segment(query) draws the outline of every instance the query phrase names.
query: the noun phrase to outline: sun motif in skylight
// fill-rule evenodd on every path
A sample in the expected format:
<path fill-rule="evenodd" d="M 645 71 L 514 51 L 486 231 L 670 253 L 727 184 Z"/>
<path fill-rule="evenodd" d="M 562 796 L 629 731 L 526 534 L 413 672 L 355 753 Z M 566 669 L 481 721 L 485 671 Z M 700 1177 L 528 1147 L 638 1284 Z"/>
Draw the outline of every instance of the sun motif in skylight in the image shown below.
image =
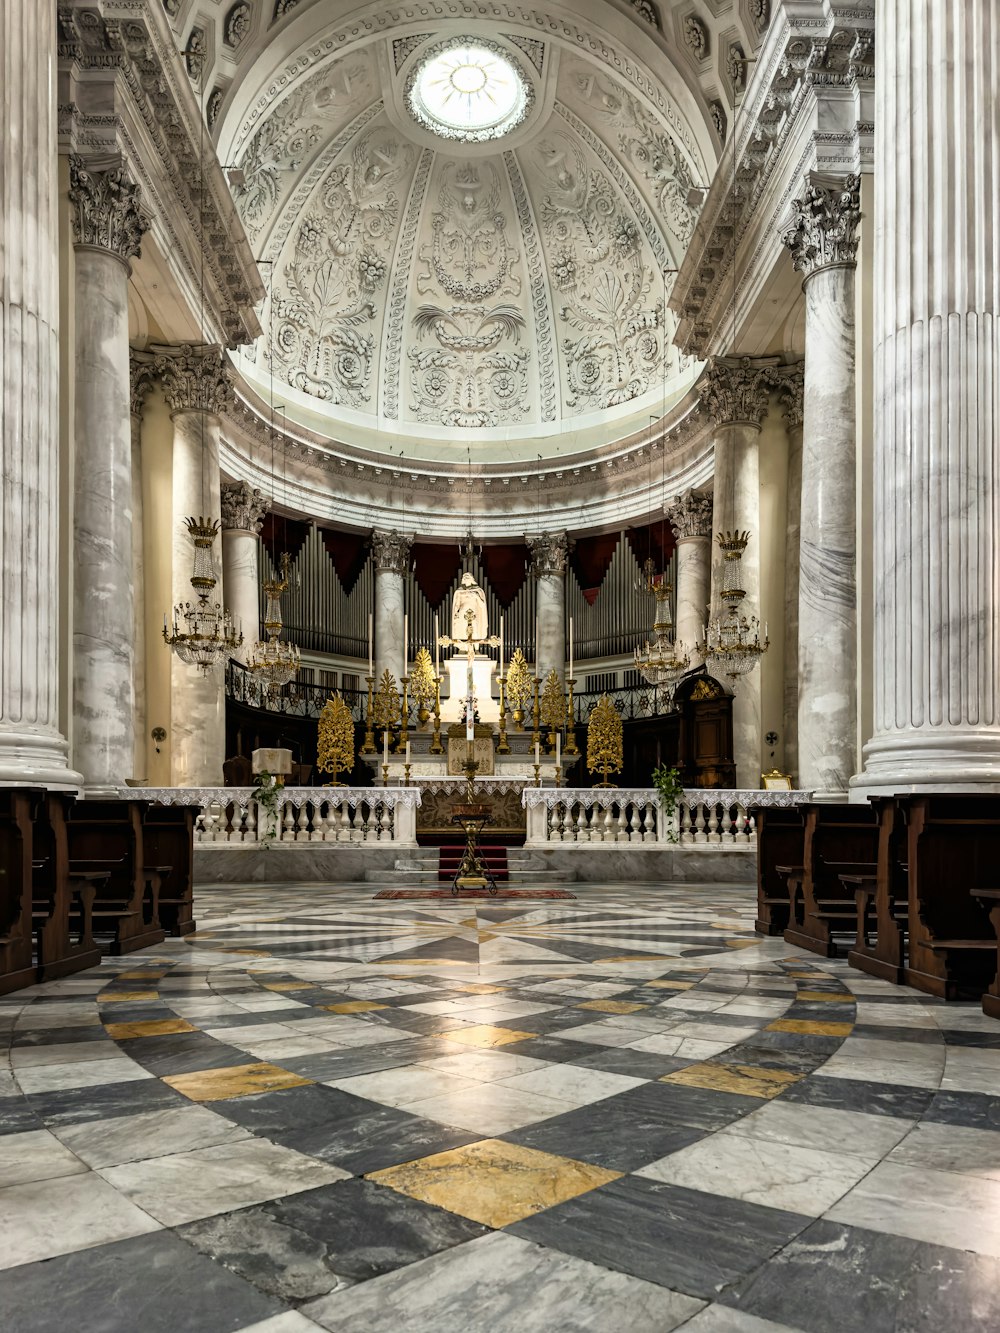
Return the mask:
<path fill-rule="evenodd" d="M 443 137 L 473 142 L 500 138 L 523 121 L 533 97 L 532 89 L 515 62 L 500 46 L 482 39 L 454 38 L 433 48 L 417 65 L 407 82 L 407 101 L 410 112 L 418 122 Z"/>

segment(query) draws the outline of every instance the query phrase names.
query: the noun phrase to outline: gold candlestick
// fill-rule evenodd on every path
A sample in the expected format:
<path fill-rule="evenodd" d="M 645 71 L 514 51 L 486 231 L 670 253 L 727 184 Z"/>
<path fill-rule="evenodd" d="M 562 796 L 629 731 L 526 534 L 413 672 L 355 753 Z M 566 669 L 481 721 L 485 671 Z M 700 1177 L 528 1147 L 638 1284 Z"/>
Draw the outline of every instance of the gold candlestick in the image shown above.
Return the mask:
<path fill-rule="evenodd" d="M 537 787 L 541 787 L 541 767 L 539 763 L 533 765 L 534 769 L 535 779 L 534 785 Z"/>
<path fill-rule="evenodd" d="M 558 789 L 562 784 L 562 769 L 561 765 L 557 765 L 555 769 L 555 785 Z"/>
<path fill-rule="evenodd" d="M 432 743 L 429 748 L 429 754 L 439 755 L 444 753 L 444 748 L 441 742 L 441 733 L 440 729 L 441 717 L 440 692 L 441 677 L 436 675 L 435 680 L 434 730 Z"/>
<path fill-rule="evenodd" d="M 497 750 L 498 754 L 510 754 L 511 752 L 507 737 L 506 727 L 505 676 L 500 676 L 499 681 L 500 694 L 499 701 L 499 738 Z"/>
<path fill-rule="evenodd" d="M 382 784 L 384 788 L 388 786 L 389 764 L 382 764 Z"/>
<path fill-rule="evenodd" d="M 404 786 L 409 787 L 410 785 L 411 763 L 404 763 Z"/>
<path fill-rule="evenodd" d="M 573 688 L 575 684 L 575 678 L 567 679 L 568 697 L 567 728 L 567 738 L 564 753 L 568 755 L 579 755 L 575 732 L 574 701 Z"/>
<path fill-rule="evenodd" d="M 533 678 L 534 697 L 533 700 L 533 730 L 531 740 L 533 745 L 540 744 L 541 739 L 540 726 L 540 706 L 539 693 L 540 679 L 536 674 Z"/>
<path fill-rule="evenodd" d="M 360 751 L 363 756 L 376 753 L 373 731 L 373 694 L 374 676 L 369 674 L 366 678 L 368 689 L 366 728 L 363 744 Z"/>
<path fill-rule="evenodd" d="M 397 743 L 394 748 L 397 754 L 405 753 L 408 735 L 408 689 L 409 677 L 404 675 L 401 679 L 402 694 L 401 717 Z"/>

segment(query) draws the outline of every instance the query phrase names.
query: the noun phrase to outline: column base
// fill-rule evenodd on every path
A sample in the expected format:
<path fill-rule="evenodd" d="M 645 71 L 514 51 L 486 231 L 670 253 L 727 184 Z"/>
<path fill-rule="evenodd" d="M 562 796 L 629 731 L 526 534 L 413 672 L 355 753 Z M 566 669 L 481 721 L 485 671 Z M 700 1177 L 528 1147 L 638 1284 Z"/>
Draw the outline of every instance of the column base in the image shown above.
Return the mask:
<path fill-rule="evenodd" d="M 850 780 L 850 801 L 865 801 L 869 795 L 885 795 L 930 792 L 979 793 L 1000 792 L 1000 728 L 965 730 L 951 729 L 942 733 L 911 731 L 887 733 L 872 739 L 864 749 L 865 770 Z"/>
<path fill-rule="evenodd" d="M 68 767 L 68 748 L 66 740 L 58 734 L 0 729 L 0 786 L 41 787 L 46 789 L 78 791 L 83 785 L 83 776 Z"/>

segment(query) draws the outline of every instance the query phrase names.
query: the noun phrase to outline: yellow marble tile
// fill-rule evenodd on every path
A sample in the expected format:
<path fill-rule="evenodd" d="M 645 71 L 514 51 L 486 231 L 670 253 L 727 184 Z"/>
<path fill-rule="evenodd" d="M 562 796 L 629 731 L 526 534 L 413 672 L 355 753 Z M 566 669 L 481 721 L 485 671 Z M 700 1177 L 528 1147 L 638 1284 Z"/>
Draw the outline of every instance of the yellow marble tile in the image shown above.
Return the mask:
<path fill-rule="evenodd" d="M 451 968 L 463 966 L 479 966 L 467 960 L 462 960 L 442 958 L 424 958 L 416 959 L 394 958 L 390 959 L 371 960 L 374 965 L 379 965 L 411 968 L 416 967 L 442 967 Z"/>
<path fill-rule="evenodd" d="M 504 992 L 509 988 L 502 986 L 498 986 L 483 984 L 469 984 L 457 988 L 461 992 L 475 994 L 488 994 Z"/>
<path fill-rule="evenodd" d="M 694 988 L 696 983 L 692 981 L 658 980 L 653 980 L 645 983 L 646 986 L 671 990 L 685 990 Z"/>
<path fill-rule="evenodd" d="M 768 1099 L 776 1097 L 789 1086 L 800 1079 L 802 1075 L 756 1066 L 733 1066 L 707 1062 L 689 1066 L 663 1077 L 659 1081 Z"/>
<path fill-rule="evenodd" d="M 536 1033 L 519 1031 L 490 1025 L 481 1024 L 435 1033 L 435 1037 L 449 1040 L 476 1047 L 495 1047 L 536 1037 Z"/>
<path fill-rule="evenodd" d="M 224 953 L 252 957 L 266 958 L 272 955 L 267 951 L 257 950 L 246 948 L 221 948 L 217 951 Z"/>
<path fill-rule="evenodd" d="M 756 946 L 760 941 L 755 938 L 737 938 L 725 940 L 726 946 L 732 949 L 744 949 Z"/>
<path fill-rule="evenodd" d="M 262 983 L 262 988 L 272 991 L 279 992 L 287 992 L 311 989 L 315 989 L 315 983 L 300 981 L 294 981 L 294 982 Z"/>
<path fill-rule="evenodd" d="M 249 1064 L 211 1069 L 164 1077 L 163 1081 L 193 1101 L 213 1101 L 306 1085 L 313 1082 L 271 1063 L 258 1062 Z"/>
<path fill-rule="evenodd" d="M 197 1031 L 193 1025 L 182 1019 L 161 1019 L 123 1023 L 110 1023 L 105 1026 L 106 1031 L 113 1039 L 122 1040 L 152 1036 L 172 1035 Z"/>
<path fill-rule="evenodd" d="M 814 971 L 789 971 L 784 974 L 789 978 L 807 980 L 825 980 L 832 979 L 831 974 Z"/>
<path fill-rule="evenodd" d="M 151 970 L 145 969 L 117 973 L 116 977 L 116 981 L 131 980 L 150 982 L 160 981 L 166 973 L 166 969 Z"/>
<path fill-rule="evenodd" d="M 400 1193 L 440 1207 L 490 1227 L 501 1228 L 619 1178 L 621 1173 L 494 1139 L 489 1139 L 373 1173 L 366 1178 Z"/>
<path fill-rule="evenodd" d="M 781 1019 L 770 1024 L 766 1030 L 833 1036 L 846 1036 L 850 1034 L 853 1028 L 853 1024 L 849 1022 L 835 1022 L 787 1019 Z"/>
<path fill-rule="evenodd" d="M 132 1002 L 158 1000 L 160 996 L 156 990 L 142 990 L 140 991 L 106 991 L 99 994 L 97 998 L 99 1003 L 105 1004 L 109 1003 Z"/>
<path fill-rule="evenodd" d="M 353 1014 L 385 1009 L 390 1006 L 369 1001 L 358 1000 L 326 1005 L 316 1006 L 317 1008 L 340 1014 Z"/>
<path fill-rule="evenodd" d="M 835 993 L 820 991 L 799 990 L 795 996 L 795 1000 L 819 1003 L 854 1003 L 855 998 L 852 994 L 844 993 Z"/>
<path fill-rule="evenodd" d="M 602 999 L 583 1002 L 575 1006 L 576 1008 L 614 1014 L 629 1014 L 643 1009 L 649 1006 L 640 1003 Z"/>
<path fill-rule="evenodd" d="M 635 955 L 626 955 L 601 958 L 594 960 L 596 964 L 608 964 L 638 962 L 665 961 L 670 960 L 672 956 L 668 955 L 642 954 Z"/>

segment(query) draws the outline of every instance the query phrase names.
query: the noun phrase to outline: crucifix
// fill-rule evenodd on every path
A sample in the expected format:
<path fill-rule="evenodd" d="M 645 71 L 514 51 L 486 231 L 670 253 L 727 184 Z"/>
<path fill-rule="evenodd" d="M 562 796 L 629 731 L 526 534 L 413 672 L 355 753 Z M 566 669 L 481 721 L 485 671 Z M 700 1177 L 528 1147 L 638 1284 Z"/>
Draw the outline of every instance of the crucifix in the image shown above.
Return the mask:
<path fill-rule="evenodd" d="M 466 637 L 460 640 L 446 635 L 440 635 L 437 641 L 440 646 L 458 648 L 464 650 L 467 664 L 466 681 L 466 740 L 471 743 L 474 737 L 474 723 L 475 703 L 473 691 L 473 664 L 478 649 L 484 647 L 500 647 L 501 640 L 496 635 L 475 639 L 475 611 L 470 607 L 465 611 Z"/>

